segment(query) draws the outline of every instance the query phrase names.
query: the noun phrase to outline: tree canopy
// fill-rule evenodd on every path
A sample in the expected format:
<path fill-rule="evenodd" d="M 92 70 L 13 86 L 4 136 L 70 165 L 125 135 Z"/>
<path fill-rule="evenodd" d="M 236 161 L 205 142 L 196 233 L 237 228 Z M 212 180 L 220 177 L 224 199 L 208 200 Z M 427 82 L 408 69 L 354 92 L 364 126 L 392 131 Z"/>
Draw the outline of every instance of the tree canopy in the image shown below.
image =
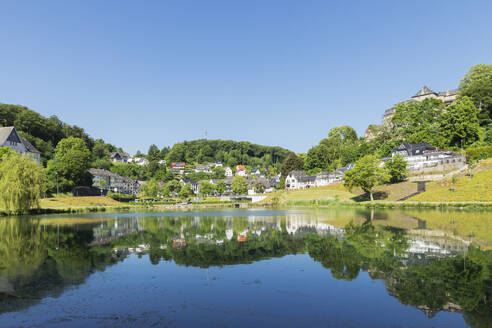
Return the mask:
<path fill-rule="evenodd" d="M 90 185 L 91 178 L 88 170 L 90 162 L 91 154 L 85 143 L 81 138 L 71 137 L 60 140 L 56 148 L 55 151 L 54 159 L 49 161 L 47 169 L 49 178 L 51 182 L 50 189 L 55 189 L 53 183 L 56 178 L 56 175 L 58 175 L 60 190 L 63 191 L 68 191 L 75 186 L 84 185 Z"/>
<path fill-rule="evenodd" d="M 25 214 L 33 207 L 39 207 L 39 201 L 43 192 L 43 172 L 38 163 L 25 155 L 22 156 L 12 151 L 0 151 L 4 154 L 0 158 L 0 207 L 9 214 Z"/>
<path fill-rule="evenodd" d="M 265 167 L 279 165 L 288 155 L 289 151 L 280 147 L 265 146 L 249 143 L 251 142 L 240 142 L 229 140 L 216 140 L 201 139 L 192 141 L 185 141 L 174 145 L 166 156 L 166 161 L 171 162 L 202 163 L 220 161 L 229 166 L 234 166 L 238 164 Z"/>
<path fill-rule="evenodd" d="M 243 195 L 248 193 L 248 189 L 247 182 L 246 178 L 241 176 L 237 176 L 233 178 L 231 186 L 232 192 L 237 195 Z"/>
<path fill-rule="evenodd" d="M 355 187 L 360 187 L 365 192 L 370 194 L 371 202 L 373 199 L 373 188 L 377 185 L 389 180 L 388 174 L 384 168 L 380 167 L 380 161 L 373 155 L 366 155 L 356 162 L 354 168 L 345 173 L 344 182 L 345 187 L 351 191 Z"/>

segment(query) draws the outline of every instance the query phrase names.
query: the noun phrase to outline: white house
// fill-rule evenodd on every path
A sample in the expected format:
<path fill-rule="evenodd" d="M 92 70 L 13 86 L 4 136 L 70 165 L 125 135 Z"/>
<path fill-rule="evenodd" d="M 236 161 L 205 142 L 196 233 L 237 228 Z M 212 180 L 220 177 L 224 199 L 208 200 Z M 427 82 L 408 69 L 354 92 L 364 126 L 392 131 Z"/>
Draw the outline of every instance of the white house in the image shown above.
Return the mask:
<path fill-rule="evenodd" d="M 236 168 L 236 176 L 247 176 L 246 167 L 243 165 L 237 165 Z"/>
<path fill-rule="evenodd" d="M 131 156 L 123 152 L 113 152 L 111 153 L 110 154 L 110 158 L 111 162 L 120 163 L 128 163 L 130 157 Z"/>
<path fill-rule="evenodd" d="M 40 153 L 28 140 L 21 137 L 13 126 L 11 127 L 0 127 L 0 147 L 8 147 L 20 154 L 25 154 L 30 157 L 34 159 L 39 163 L 40 161 Z"/>
<path fill-rule="evenodd" d="M 304 172 L 296 170 L 289 173 L 286 178 L 285 182 L 285 186 L 287 190 L 293 190 L 309 188 L 314 187 L 319 187 L 343 181 L 343 179 L 345 172 L 353 168 L 355 164 L 348 164 L 347 166 L 340 168 L 333 172 L 321 172 L 314 176 L 307 176 Z"/>
<path fill-rule="evenodd" d="M 197 165 L 194 170 L 194 171 L 198 173 L 198 172 L 207 173 L 212 173 L 212 171 L 210 167 L 212 167 L 209 165 Z"/>
<path fill-rule="evenodd" d="M 261 175 L 261 171 L 260 170 L 256 168 L 257 169 L 253 169 L 251 172 L 251 176 L 252 175 L 260 176 Z"/>
<path fill-rule="evenodd" d="M 344 174 L 338 171 L 334 171 L 336 172 L 321 172 L 316 175 L 315 180 L 315 186 L 318 187 L 324 186 L 335 183 L 340 182 L 343 180 L 343 176 Z"/>
<path fill-rule="evenodd" d="M 225 176 L 228 177 L 232 177 L 233 175 L 232 169 L 229 167 L 225 167 Z"/>
<path fill-rule="evenodd" d="M 439 150 L 432 146 L 424 142 L 416 144 L 408 143 L 403 143 L 392 151 L 392 155 L 393 157 L 398 154 L 403 156 L 408 164 L 408 169 L 413 171 L 428 170 L 439 170 L 449 168 L 460 168 L 467 164 L 465 156 L 457 154 L 452 151 Z"/>
<path fill-rule="evenodd" d="M 149 162 L 146 158 L 140 157 L 135 157 L 128 159 L 128 163 L 134 163 L 140 166 L 144 166 L 149 164 Z"/>
<path fill-rule="evenodd" d="M 304 172 L 297 170 L 296 170 L 289 173 L 286 178 L 285 185 L 286 189 L 291 190 L 303 189 L 308 188 L 316 186 L 315 185 L 316 176 L 307 176 Z"/>

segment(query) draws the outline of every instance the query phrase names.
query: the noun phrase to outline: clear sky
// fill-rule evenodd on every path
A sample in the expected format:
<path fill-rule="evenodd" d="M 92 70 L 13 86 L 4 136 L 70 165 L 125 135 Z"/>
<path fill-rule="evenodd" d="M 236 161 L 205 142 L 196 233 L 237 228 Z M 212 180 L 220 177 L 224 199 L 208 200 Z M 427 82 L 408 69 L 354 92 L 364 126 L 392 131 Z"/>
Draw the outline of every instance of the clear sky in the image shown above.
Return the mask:
<path fill-rule="evenodd" d="M 370 123 L 379 123 L 385 109 L 413 95 L 425 84 L 437 91 L 455 88 L 470 66 L 480 63 L 492 64 L 492 1 L 394 1 L 263 0 L 233 1 L 229 0 L 89 1 L 38 1 L 1 0 L 0 8 L 0 102 L 26 105 L 46 116 L 56 115 L 65 122 L 83 127 L 93 137 L 103 139 L 133 153 L 138 149 L 145 151 L 152 142 L 161 147 L 180 141 L 202 138 L 207 130 L 209 138 L 244 140 L 267 145 L 278 145 L 300 152 L 305 152 L 327 134 L 332 126 L 352 125 L 360 135 Z"/>

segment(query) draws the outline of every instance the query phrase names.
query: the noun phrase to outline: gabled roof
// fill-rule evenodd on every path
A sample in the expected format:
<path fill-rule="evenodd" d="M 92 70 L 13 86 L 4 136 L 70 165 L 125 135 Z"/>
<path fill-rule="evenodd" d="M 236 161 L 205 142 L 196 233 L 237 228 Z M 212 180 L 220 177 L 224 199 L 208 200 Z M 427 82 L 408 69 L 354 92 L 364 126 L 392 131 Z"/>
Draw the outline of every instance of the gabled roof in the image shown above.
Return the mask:
<path fill-rule="evenodd" d="M 121 176 L 110 171 L 103 169 L 91 168 L 88 170 L 91 175 L 96 176 L 103 177 L 118 178 L 126 182 L 127 183 L 135 183 L 137 182 L 125 176 Z"/>
<path fill-rule="evenodd" d="M 289 175 L 297 179 L 298 181 L 301 178 L 306 176 L 306 175 L 303 171 L 297 170 L 293 170 L 295 171 L 291 171 L 288 175 Z"/>
<path fill-rule="evenodd" d="M 426 86 L 423 86 L 414 97 L 418 97 L 431 94 L 437 94 L 437 93 L 433 91 L 433 90 Z"/>
<path fill-rule="evenodd" d="M 36 149 L 27 139 L 23 138 L 21 138 L 26 148 L 29 152 L 34 153 L 41 154 L 41 152 Z"/>
<path fill-rule="evenodd" d="M 314 182 L 316 180 L 316 176 L 310 176 L 304 175 L 306 176 L 300 177 L 299 181 L 304 182 Z"/>
<path fill-rule="evenodd" d="M 14 126 L 10 126 L 12 127 L 0 127 L 0 144 L 4 144 L 14 132 L 14 138 L 19 140 L 19 142 L 23 143 L 26 148 L 28 152 L 40 154 L 40 150 L 39 152 L 27 139 L 21 137 L 18 133 Z"/>
<path fill-rule="evenodd" d="M 335 173 L 338 173 L 343 174 L 347 171 L 351 170 L 355 165 L 354 163 L 350 163 L 345 166 L 340 168 L 338 168 L 336 169 Z"/>
<path fill-rule="evenodd" d="M 130 156 L 129 154 L 122 152 L 111 152 L 110 155 L 111 158 L 117 157 L 116 156 L 129 158 Z"/>
<path fill-rule="evenodd" d="M 432 150 L 436 150 L 436 148 L 424 142 L 414 144 L 412 143 L 407 143 L 405 142 L 393 150 L 393 153 L 398 152 L 406 152 L 408 156 L 413 156 L 422 154 L 426 151 Z"/>
<path fill-rule="evenodd" d="M 197 183 L 193 180 L 188 178 L 184 178 L 180 180 L 185 184 L 191 183 L 189 184 L 193 185 L 196 185 Z"/>
<path fill-rule="evenodd" d="M 0 144 L 6 143 L 5 142 L 15 128 L 13 127 L 1 127 L 0 130 Z"/>

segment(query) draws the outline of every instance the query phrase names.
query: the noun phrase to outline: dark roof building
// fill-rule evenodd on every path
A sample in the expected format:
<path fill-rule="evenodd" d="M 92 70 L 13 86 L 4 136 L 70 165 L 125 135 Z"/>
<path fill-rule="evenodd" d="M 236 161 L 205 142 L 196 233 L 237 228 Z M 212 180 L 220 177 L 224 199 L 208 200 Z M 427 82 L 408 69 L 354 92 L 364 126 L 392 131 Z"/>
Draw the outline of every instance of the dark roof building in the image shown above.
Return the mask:
<path fill-rule="evenodd" d="M 436 148 L 424 142 L 418 143 L 410 143 L 404 142 L 392 151 L 392 155 L 400 154 L 406 157 L 416 156 L 421 155 L 425 152 L 427 151 L 431 151 L 436 150 Z"/>

